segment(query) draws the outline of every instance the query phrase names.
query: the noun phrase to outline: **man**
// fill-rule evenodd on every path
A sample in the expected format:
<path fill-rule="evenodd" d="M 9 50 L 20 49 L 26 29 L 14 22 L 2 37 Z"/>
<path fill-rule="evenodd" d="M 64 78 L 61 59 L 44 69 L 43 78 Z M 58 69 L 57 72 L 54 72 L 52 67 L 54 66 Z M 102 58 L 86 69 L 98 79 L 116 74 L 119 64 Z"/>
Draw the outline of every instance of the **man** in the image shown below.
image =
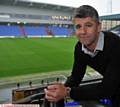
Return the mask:
<path fill-rule="evenodd" d="M 99 16 L 96 10 L 92 7 L 88 5 L 83 5 L 76 9 L 75 15 L 74 16 L 73 21 L 75 25 L 76 33 L 76 35 L 79 41 L 77 43 L 75 47 L 74 58 L 74 62 L 72 71 L 71 75 L 67 80 L 65 84 L 66 85 L 58 84 L 51 85 L 46 89 L 45 90 L 45 96 L 48 101 L 56 102 L 62 99 L 66 96 L 68 95 L 73 99 L 77 101 L 85 100 L 86 101 L 90 100 L 109 99 L 112 101 L 112 107 L 120 107 L 119 101 L 120 99 L 120 61 L 119 63 L 120 57 L 120 38 L 114 34 L 110 32 L 102 32 L 101 29 L 101 24 L 99 20 Z M 93 68 L 94 69 L 102 75 L 103 75 L 103 78 L 101 83 L 91 84 L 93 85 L 81 86 L 79 85 L 84 76 L 86 69 L 87 65 Z"/>

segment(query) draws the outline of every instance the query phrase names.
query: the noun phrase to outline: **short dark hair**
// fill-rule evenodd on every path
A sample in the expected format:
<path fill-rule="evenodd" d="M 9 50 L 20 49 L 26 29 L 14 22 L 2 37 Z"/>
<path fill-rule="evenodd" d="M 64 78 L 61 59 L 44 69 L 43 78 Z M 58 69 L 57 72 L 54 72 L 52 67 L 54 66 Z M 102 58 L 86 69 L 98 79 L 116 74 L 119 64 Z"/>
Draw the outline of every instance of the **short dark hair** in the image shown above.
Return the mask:
<path fill-rule="evenodd" d="M 89 5 L 83 5 L 81 6 L 77 8 L 76 8 L 73 18 L 82 18 L 91 17 L 92 18 L 98 22 L 99 22 L 99 15 L 96 9 Z"/>

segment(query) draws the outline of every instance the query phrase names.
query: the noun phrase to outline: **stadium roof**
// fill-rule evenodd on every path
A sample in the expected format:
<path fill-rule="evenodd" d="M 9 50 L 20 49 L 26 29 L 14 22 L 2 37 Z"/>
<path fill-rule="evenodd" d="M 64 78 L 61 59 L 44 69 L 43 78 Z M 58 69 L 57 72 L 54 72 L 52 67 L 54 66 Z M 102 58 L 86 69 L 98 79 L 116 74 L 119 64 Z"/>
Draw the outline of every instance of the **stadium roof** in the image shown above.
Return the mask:
<path fill-rule="evenodd" d="M 72 11 L 76 8 L 73 7 L 65 6 L 50 4 L 46 3 L 35 2 L 26 0 L 0 0 L 0 5 L 10 5 L 21 6 L 30 7 L 44 9 L 56 10 L 67 11 Z"/>
<path fill-rule="evenodd" d="M 113 15 L 108 15 L 102 16 L 100 17 L 102 21 L 103 20 L 120 20 L 120 14 L 111 14 Z"/>

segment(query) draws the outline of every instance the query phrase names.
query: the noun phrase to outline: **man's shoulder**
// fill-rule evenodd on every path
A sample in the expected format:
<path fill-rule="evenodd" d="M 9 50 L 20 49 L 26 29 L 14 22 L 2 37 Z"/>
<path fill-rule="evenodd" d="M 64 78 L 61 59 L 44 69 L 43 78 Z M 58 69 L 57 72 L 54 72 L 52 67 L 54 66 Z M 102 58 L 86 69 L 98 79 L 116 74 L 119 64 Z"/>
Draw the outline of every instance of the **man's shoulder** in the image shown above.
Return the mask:
<path fill-rule="evenodd" d="M 106 38 L 116 39 L 120 39 L 120 37 L 116 34 L 112 32 L 108 31 L 102 31 L 104 34 Z"/>
<path fill-rule="evenodd" d="M 103 31 L 105 40 L 105 42 L 110 43 L 108 42 L 113 43 L 119 43 L 120 45 L 120 37 L 117 35 L 111 32 L 105 31 Z"/>
<path fill-rule="evenodd" d="M 81 41 L 78 41 L 75 46 L 75 48 L 80 48 L 81 50 L 82 44 L 79 42 Z"/>
<path fill-rule="evenodd" d="M 111 32 L 103 32 L 104 34 L 104 39 L 105 37 L 104 42 L 104 48 L 110 50 L 112 51 L 110 52 L 112 52 L 116 50 L 120 50 L 120 37 L 115 34 Z"/>

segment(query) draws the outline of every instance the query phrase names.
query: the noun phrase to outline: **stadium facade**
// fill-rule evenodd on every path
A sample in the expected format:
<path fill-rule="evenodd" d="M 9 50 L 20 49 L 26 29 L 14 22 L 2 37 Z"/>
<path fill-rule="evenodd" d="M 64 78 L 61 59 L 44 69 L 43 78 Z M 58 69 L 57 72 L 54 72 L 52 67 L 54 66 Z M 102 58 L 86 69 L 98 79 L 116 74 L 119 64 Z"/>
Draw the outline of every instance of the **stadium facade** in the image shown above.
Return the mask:
<path fill-rule="evenodd" d="M 75 9 L 76 8 L 72 7 L 57 5 L 42 3 L 33 2 L 25 0 L 1 0 L 0 3 L 0 38 L 7 37 L 54 37 L 68 37 L 74 35 L 74 29 L 72 21 L 72 16 Z M 102 28 L 104 30 L 108 30 L 120 24 L 120 14 L 115 14 L 117 15 L 111 15 L 101 16 Z"/>
<path fill-rule="evenodd" d="M 58 36 L 71 36 L 73 33 L 72 14 L 75 8 L 71 7 L 62 6 L 49 4 L 39 3 L 32 2 L 28 2 L 21 0 L 3 0 L 5 1 L 0 1 L 0 29 L 2 29 L 0 32 L 0 37 L 37 37 Z"/>

